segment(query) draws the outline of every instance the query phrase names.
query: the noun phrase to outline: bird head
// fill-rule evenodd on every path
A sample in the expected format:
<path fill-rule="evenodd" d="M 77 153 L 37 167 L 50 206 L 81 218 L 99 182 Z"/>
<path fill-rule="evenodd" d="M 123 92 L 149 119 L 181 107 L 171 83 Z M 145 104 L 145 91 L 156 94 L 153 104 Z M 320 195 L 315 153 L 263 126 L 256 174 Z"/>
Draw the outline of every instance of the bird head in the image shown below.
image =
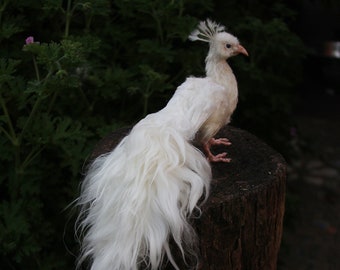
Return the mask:
<path fill-rule="evenodd" d="M 244 47 L 240 43 L 236 37 L 229 33 L 225 32 L 225 27 L 214 22 L 208 19 L 205 21 L 201 21 L 196 29 L 189 35 L 189 39 L 192 41 L 200 40 L 201 41 L 210 43 L 210 48 L 208 57 L 214 58 L 218 58 L 227 59 L 240 53 L 248 56 L 248 53 Z"/>

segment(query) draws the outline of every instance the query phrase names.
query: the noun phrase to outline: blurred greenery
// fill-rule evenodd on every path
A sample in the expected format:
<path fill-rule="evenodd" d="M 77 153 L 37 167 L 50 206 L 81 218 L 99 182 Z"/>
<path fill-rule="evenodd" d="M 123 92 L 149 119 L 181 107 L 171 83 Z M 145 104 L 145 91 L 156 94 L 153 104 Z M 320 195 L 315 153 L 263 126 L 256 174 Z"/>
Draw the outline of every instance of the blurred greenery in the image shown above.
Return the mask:
<path fill-rule="evenodd" d="M 177 1 L 145 0 L 64 0 L 1 0 L 0 5 L 0 185 L 1 190 L 0 215 L 0 269 L 73 269 L 78 246 L 73 236 L 74 218 L 66 207 L 76 198 L 84 164 L 94 145 L 101 137 L 119 127 L 134 123 L 148 113 L 156 111 L 163 107 L 181 82 L 189 75 L 204 76 L 204 59 L 207 52 L 207 45 L 188 42 L 187 37 L 198 21 L 209 17 L 228 26 L 230 31 L 238 36 L 250 54 L 250 58 L 238 57 L 230 61 L 239 82 L 240 96 L 239 106 L 234 116 L 233 124 L 249 130 L 284 152 L 289 144 L 290 116 L 295 95 L 295 87 L 299 81 L 305 49 L 301 41 L 289 28 L 296 15 L 283 1 L 209 0 L 181 0 Z"/>

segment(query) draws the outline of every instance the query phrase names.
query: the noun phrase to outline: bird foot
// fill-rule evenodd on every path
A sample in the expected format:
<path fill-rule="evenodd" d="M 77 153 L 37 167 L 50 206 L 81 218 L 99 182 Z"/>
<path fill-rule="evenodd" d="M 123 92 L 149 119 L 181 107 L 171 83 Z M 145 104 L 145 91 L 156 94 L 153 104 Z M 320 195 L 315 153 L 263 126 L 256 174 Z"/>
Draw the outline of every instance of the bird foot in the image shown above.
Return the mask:
<path fill-rule="evenodd" d="M 208 142 L 209 146 L 216 145 L 224 145 L 228 146 L 232 144 L 229 140 L 230 139 L 225 138 L 221 138 L 215 139 L 216 138 L 211 138 Z"/>
<path fill-rule="evenodd" d="M 231 142 L 226 138 L 218 138 L 220 139 L 211 138 L 208 142 L 204 144 L 204 149 L 206 153 L 207 157 L 207 159 L 211 162 L 224 162 L 228 163 L 232 160 L 230 158 L 226 158 L 227 154 L 226 152 L 215 155 L 210 151 L 210 147 L 214 145 L 223 145 L 227 146 L 231 145 Z"/>

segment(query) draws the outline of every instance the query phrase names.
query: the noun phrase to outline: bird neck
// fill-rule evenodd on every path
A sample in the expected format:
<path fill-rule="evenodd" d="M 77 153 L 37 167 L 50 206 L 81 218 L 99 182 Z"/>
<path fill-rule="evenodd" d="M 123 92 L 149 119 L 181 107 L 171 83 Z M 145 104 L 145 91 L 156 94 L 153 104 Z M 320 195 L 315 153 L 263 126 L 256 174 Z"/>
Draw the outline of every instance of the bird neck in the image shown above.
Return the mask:
<path fill-rule="evenodd" d="M 234 83 L 236 80 L 231 68 L 225 59 L 223 59 L 219 57 L 215 57 L 209 54 L 208 55 L 206 59 L 206 76 L 211 78 L 218 83 L 224 85 L 222 86 L 227 86 Z"/>

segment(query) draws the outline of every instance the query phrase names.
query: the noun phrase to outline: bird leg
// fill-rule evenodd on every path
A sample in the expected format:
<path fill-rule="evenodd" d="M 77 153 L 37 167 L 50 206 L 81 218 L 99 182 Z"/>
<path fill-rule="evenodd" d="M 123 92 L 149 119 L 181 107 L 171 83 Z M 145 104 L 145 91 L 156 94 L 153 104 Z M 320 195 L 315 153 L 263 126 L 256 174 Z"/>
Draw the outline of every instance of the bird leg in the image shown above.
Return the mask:
<path fill-rule="evenodd" d="M 227 146 L 231 145 L 231 142 L 226 138 L 218 138 L 220 139 L 211 138 L 208 142 L 203 144 L 203 148 L 207 156 L 207 159 L 211 162 L 225 162 L 227 163 L 231 161 L 231 159 L 230 158 L 226 158 L 227 153 L 225 152 L 215 155 L 210 151 L 210 147 L 214 145 L 223 145 Z"/>

